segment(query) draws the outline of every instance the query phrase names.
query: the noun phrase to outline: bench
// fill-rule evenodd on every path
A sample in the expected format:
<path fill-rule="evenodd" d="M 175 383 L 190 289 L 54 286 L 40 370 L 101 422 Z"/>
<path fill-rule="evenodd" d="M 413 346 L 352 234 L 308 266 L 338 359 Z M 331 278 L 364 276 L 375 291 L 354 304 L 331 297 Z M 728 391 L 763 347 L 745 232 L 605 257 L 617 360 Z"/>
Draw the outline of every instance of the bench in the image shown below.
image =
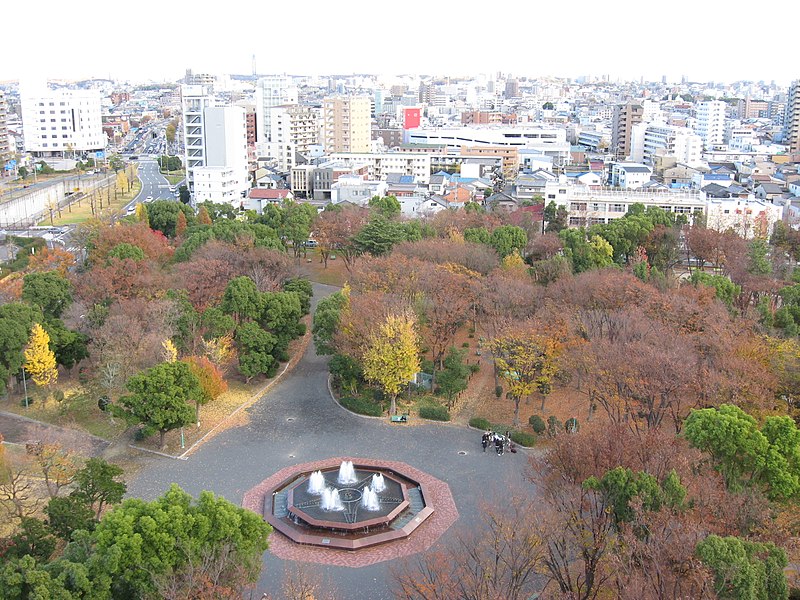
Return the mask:
<path fill-rule="evenodd" d="M 389 420 L 393 423 L 407 423 L 409 415 L 408 414 L 405 414 L 401 415 L 391 415 Z"/>

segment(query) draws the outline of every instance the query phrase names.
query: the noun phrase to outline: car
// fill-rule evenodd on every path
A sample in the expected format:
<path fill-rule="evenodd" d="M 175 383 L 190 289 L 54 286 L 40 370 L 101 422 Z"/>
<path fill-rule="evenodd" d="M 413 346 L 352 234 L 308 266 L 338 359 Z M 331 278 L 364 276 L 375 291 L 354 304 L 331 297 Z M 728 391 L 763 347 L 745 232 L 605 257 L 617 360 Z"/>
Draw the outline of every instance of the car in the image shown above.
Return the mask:
<path fill-rule="evenodd" d="M 147 196 L 145 200 L 145 202 L 149 202 L 153 201 L 153 196 Z"/>
<path fill-rule="evenodd" d="M 135 206 L 131 206 L 127 209 L 126 214 L 128 216 L 132 215 L 136 212 L 136 208 Z"/>

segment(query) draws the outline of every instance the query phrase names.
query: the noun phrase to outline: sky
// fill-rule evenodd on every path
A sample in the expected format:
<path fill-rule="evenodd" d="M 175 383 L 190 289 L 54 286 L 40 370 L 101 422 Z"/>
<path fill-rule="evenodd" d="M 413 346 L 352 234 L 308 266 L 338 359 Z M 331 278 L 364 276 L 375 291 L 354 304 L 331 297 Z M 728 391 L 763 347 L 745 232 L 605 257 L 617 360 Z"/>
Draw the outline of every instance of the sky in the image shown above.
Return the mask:
<path fill-rule="evenodd" d="M 692 0 L 652 3 L 629 0 L 531 0 L 498 4 L 468 0 L 462 2 L 353 0 L 250 1 L 174 0 L 122 2 L 40 0 L 21 11 L 22 2 L 5 11 L 3 33 L 6 58 L 0 68 L 0 81 L 23 79 L 79 79 L 99 77 L 132 81 L 176 81 L 189 68 L 198 73 L 251 74 L 253 54 L 259 74 L 280 73 L 303 75 L 370 73 L 381 75 L 418 74 L 458 76 L 500 72 L 518 77 L 608 75 L 611 80 L 678 80 L 726 82 L 746 80 L 787 83 L 800 77 L 800 57 L 784 23 L 796 23 L 800 15 L 800 1 L 781 0 L 771 3 L 767 22 L 753 23 L 754 8 L 746 14 L 736 9 L 749 5 Z"/>

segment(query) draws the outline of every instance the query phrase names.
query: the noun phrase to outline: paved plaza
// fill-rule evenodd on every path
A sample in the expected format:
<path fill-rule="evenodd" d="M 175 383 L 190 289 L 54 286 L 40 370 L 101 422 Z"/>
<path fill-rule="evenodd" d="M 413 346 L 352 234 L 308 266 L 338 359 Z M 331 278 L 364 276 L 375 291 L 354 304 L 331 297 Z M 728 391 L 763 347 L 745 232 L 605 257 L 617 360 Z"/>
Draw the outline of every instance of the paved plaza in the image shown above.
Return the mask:
<path fill-rule="evenodd" d="M 246 492 L 280 470 L 291 465 L 342 456 L 402 461 L 447 483 L 455 501 L 459 518 L 432 548 L 445 544 L 460 530 L 475 529 L 482 503 L 501 503 L 516 490 L 531 490 L 523 476 L 527 461 L 525 452 L 498 456 L 493 452 L 483 453 L 480 444 L 481 432 L 463 427 L 430 423 L 414 425 L 391 424 L 384 420 L 364 418 L 346 411 L 331 399 L 327 386 L 327 358 L 317 356 L 311 343 L 299 364 L 248 410 L 250 423 L 224 431 L 202 446 L 185 461 L 149 456 L 141 458 L 142 466 L 129 483 L 129 495 L 149 499 L 159 497 L 173 481 L 194 496 L 207 489 L 240 505 Z M 359 600 L 389 599 L 390 570 L 393 560 L 357 568 L 353 567 L 314 564 L 310 570 L 332 585 L 338 597 Z M 259 590 L 278 594 L 285 569 L 293 566 L 291 561 L 282 559 L 267 551 Z M 315 284 L 314 307 L 319 298 L 337 290 L 330 286 Z"/>

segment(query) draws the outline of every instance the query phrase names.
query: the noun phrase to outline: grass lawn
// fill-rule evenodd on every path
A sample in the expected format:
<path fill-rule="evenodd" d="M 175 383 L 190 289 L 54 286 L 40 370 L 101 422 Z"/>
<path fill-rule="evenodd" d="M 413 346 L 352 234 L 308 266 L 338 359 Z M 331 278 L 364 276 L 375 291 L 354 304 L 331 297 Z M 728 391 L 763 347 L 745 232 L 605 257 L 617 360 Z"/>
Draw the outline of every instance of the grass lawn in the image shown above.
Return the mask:
<path fill-rule="evenodd" d="M 28 407 L 23 406 L 24 396 L 18 392 L 9 397 L 8 401 L 2 403 L 3 409 L 35 420 L 68 428 L 81 430 L 105 439 L 112 440 L 116 438 L 127 429 L 127 424 L 120 419 L 114 419 L 113 424 L 109 415 L 99 410 L 97 403 L 97 396 L 78 384 L 64 381 L 65 385 L 60 385 L 56 388 L 64 392 L 64 399 L 58 403 L 51 394 L 47 398 L 42 390 L 34 388 L 28 391 L 32 401 Z"/>
<path fill-rule="evenodd" d="M 184 180 L 185 178 L 185 173 L 182 171 L 172 171 L 168 173 L 161 172 L 163 176 L 169 181 L 170 185 L 175 185 Z"/>
<path fill-rule="evenodd" d="M 84 199 L 80 202 L 80 206 L 76 203 L 69 208 L 62 209 L 60 218 L 54 217 L 52 224 L 54 226 L 59 226 L 80 223 L 92 218 L 90 203 L 88 199 Z M 106 206 L 106 195 L 103 193 L 103 207 L 101 210 L 101 215 L 109 215 L 114 212 L 118 212 L 138 194 L 141 188 L 141 184 L 138 179 L 133 182 L 132 191 L 122 194 L 118 193 L 115 201 L 112 190 L 111 206 Z M 40 222 L 40 225 L 51 225 L 49 218 Z"/>
<path fill-rule="evenodd" d="M 299 263 L 304 274 L 309 280 L 324 284 L 341 287 L 349 278 L 349 274 L 346 269 L 343 261 L 336 259 L 329 259 L 328 264 L 326 269 L 320 259 L 320 255 L 317 249 L 307 251 L 307 257 L 304 259 L 302 255 L 296 259 Z"/>

